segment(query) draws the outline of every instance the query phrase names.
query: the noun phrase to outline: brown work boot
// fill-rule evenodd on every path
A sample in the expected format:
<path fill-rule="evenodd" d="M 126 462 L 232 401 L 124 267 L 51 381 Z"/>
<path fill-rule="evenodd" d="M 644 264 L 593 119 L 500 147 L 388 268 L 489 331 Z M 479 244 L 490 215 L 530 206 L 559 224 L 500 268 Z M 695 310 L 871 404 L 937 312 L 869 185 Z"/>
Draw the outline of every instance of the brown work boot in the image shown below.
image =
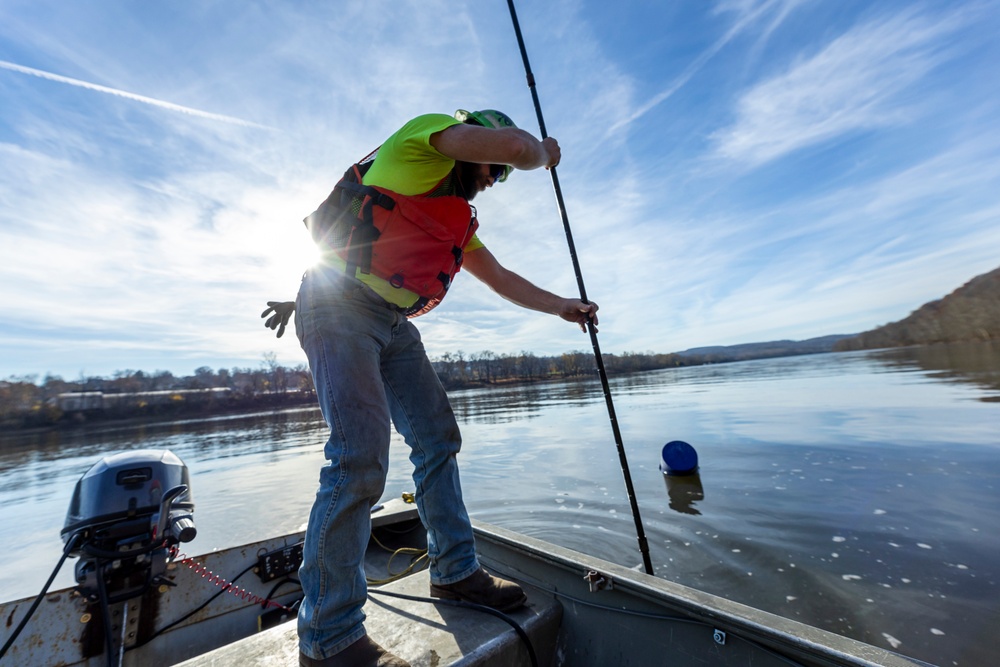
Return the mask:
<path fill-rule="evenodd" d="M 343 650 L 327 658 L 319 660 L 308 657 L 300 651 L 299 658 L 299 667 L 411 667 L 408 662 L 388 652 L 366 635 Z"/>
<path fill-rule="evenodd" d="M 502 611 L 509 611 L 524 605 L 527 599 L 521 587 L 515 583 L 488 574 L 485 569 L 481 568 L 465 579 L 451 584 L 430 584 L 430 595 L 437 598 L 463 601 L 483 605 Z"/>

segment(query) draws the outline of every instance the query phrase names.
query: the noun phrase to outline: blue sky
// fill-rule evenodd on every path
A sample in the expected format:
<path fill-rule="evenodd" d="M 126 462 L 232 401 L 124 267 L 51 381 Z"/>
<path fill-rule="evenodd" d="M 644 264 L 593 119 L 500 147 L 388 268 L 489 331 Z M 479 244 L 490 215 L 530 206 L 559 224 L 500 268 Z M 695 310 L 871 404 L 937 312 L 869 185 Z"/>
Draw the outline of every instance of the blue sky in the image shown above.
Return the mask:
<path fill-rule="evenodd" d="M 1000 3 L 993 1 L 707 0 L 686 2 L 559 0 L 522 3 L 518 12 L 548 130 L 564 148 L 558 172 L 589 296 L 601 306 L 600 344 L 605 352 L 672 352 L 694 347 L 857 332 L 895 320 L 1000 264 L 1000 41 Z M 291 300 L 314 251 L 300 220 L 317 206 L 349 163 L 367 154 L 413 114 L 499 107 L 532 133 L 539 131 L 505 2 L 390 1 L 137 3 L 3 0 L 0 43 L 0 275 L 6 312 L 0 323 L 0 377 L 52 373 L 71 379 L 128 369 L 189 374 L 197 367 L 259 366 L 266 352 L 291 365 L 305 362 L 293 335 L 276 340 L 258 319 L 267 299 Z M 547 171 L 519 172 L 477 200 L 483 240 L 505 265 L 558 294 L 574 295 L 577 286 Z M 589 347 L 589 339 L 570 324 L 509 305 L 469 276 L 461 275 L 443 306 L 417 322 L 432 357 L 448 351 L 552 354 Z"/>

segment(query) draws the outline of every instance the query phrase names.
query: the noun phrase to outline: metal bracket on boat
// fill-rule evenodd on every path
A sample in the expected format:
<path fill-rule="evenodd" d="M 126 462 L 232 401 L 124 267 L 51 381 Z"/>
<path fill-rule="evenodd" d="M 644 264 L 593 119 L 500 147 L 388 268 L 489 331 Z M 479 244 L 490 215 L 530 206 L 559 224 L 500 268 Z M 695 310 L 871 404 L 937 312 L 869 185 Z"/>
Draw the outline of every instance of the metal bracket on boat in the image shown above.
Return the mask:
<path fill-rule="evenodd" d="M 613 581 L 611 577 L 601 574 L 595 570 L 591 570 L 582 578 L 588 583 L 590 592 L 597 592 L 601 590 L 613 590 Z"/>
<path fill-rule="evenodd" d="M 713 631 L 713 639 L 715 643 L 721 645 L 725 645 L 726 641 L 726 634 L 723 630 L 715 629 Z"/>

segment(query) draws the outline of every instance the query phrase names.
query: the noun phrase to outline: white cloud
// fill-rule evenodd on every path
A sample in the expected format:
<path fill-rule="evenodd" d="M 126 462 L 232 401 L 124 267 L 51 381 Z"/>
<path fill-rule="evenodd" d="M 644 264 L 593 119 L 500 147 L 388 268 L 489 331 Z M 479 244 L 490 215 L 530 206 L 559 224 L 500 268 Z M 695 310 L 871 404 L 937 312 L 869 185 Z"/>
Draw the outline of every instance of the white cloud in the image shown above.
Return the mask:
<path fill-rule="evenodd" d="M 997 202 L 996 94 L 984 78 L 973 109 L 955 101 L 994 60 L 964 44 L 962 82 L 946 82 L 930 113 L 922 79 L 951 54 L 942 37 L 974 31 L 973 20 L 936 22 L 912 9 L 894 18 L 870 19 L 831 41 L 823 26 L 788 40 L 793 19 L 800 30 L 819 2 L 736 0 L 686 14 L 697 19 L 679 40 L 676 26 L 664 26 L 664 46 L 650 45 L 647 54 L 663 57 L 642 73 L 608 48 L 592 5 L 578 1 L 519 8 L 549 130 L 564 146 L 559 175 L 589 297 L 601 304 L 601 340 L 604 351 L 673 351 L 695 346 L 825 334 L 880 324 L 950 290 L 995 262 Z M 152 25 L 141 4 L 100 19 L 134 28 L 136 39 L 110 43 L 59 22 L 43 30 L 29 15 L 0 30 L 20 46 L 18 61 L 131 92 L 281 128 L 273 133 L 184 113 L 142 100 L 0 68 L 5 115 L 0 134 L 0 272 L 14 320 L 3 324 L 4 359 L 38 373 L 100 358 L 105 367 L 177 368 L 257 363 L 265 351 L 276 350 L 285 364 L 304 360 L 292 333 L 277 342 L 258 317 L 267 299 L 293 299 L 311 246 L 300 223 L 350 162 L 366 153 L 412 113 L 484 106 L 503 108 L 534 133 L 534 113 L 504 6 L 484 5 L 457 11 L 444 3 L 394 3 L 395 21 L 364 21 L 366 2 L 340 7 L 336 20 L 303 6 L 202 6 L 200 12 L 231 14 L 210 32 L 191 32 L 189 51 L 174 47 L 194 16 Z M 504 264 L 557 294 L 575 295 L 576 284 L 547 172 L 521 173 L 479 200 L 483 239 Z M 557 352 L 589 348 L 589 338 L 558 318 L 516 309 L 464 275 L 441 309 L 418 322 L 430 351 Z M 913 142 L 896 156 L 890 147 L 849 145 L 856 163 L 817 178 L 809 151 L 799 151 L 800 172 L 731 168 L 763 164 L 807 146 L 852 136 L 864 128 L 883 140 L 885 123 L 903 120 L 935 142 Z M 734 95 L 731 81 L 762 76 L 771 77 L 744 93 L 733 124 L 714 136 L 715 160 L 704 160 L 704 138 Z M 700 105 L 643 124 L 644 133 L 609 132 L 662 105 L 680 87 Z M 807 41 L 816 50 L 791 64 L 790 46 Z"/>
<path fill-rule="evenodd" d="M 834 40 L 812 56 L 794 63 L 783 73 L 760 83 L 744 93 L 738 101 L 735 124 L 714 134 L 715 150 L 719 157 L 753 166 L 776 159 L 793 151 L 852 132 L 905 122 L 917 111 L 900 100 L 898 96 L 949 56 L 941 41 L 958 26 L 956 17 L 937 18 L 907 13 L 869 21 L 850 30 Z"/>

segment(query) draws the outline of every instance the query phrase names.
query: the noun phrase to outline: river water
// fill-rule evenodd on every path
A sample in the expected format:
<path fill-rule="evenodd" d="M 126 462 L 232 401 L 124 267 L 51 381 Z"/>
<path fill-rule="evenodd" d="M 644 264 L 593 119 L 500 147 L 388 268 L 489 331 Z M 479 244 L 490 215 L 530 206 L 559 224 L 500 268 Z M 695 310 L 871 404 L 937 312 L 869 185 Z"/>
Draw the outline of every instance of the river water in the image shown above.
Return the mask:
<path fill-rule="evenodd" d="M 1000 651 L 1000 345 L 981 344 L 815 355 L 656 371 L 612 379 L 612 392 L 656 575 L 939 665 L 990 665 Z M 6 546 L 0 585 L 5 600 L 37 595 L 62 551 L 59 535 L 75 481 L 103 455 L 128 449 L 171 449 L 191 470 L 198 536 L 187 552 L 201 553 L 303 528 L 315 488 L 326 430 L 317 409 L 311 409 L 140 426 L 104 426 L 32 435 L 0 435 L 0 543 Z M 467 505 L 473 517 L 629 566 L 641 563 L 631 512 L 601 386 L 597 379 L 452 392 L 465 443 L 460 459 Z M 696 447 L 701 465 L 697 483 L 670 486 L 658 468 L 663 443 L 680 439 Z M 394 435 L 386 499 L 411 489 L 406 445 Z M 61 571 L 52 589 L 72 585 L 72 560 Z"/>

